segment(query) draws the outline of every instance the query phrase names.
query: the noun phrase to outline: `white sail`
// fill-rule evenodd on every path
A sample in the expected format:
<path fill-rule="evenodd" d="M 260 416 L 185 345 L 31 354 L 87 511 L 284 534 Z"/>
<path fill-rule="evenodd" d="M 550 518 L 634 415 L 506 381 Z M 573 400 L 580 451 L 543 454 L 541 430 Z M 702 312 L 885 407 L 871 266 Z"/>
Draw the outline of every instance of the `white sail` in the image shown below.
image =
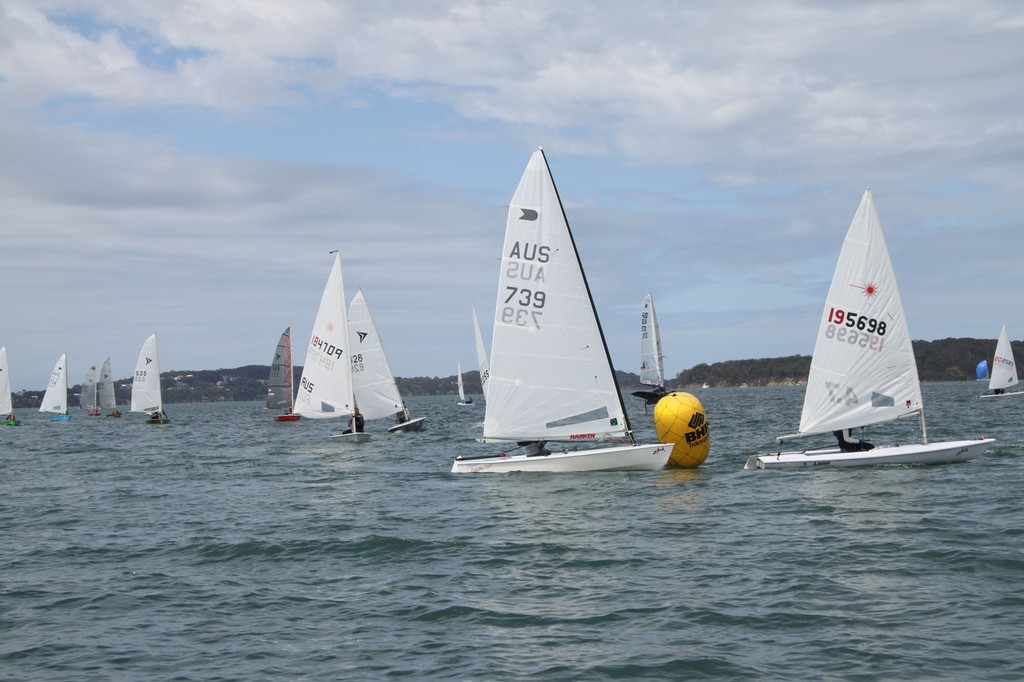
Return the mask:
<path fill-rule="evenodd" d="M 294 411 L 309 418 L 337 418 L 352 416 L 355 404 L 353 394 L 349 350 L 348 327 L 340 254 L 335 251 L 335 260 L 323 293 L 307 351 Z"/>
<path fill-rule="evenodd" d="M 512 199 L 508 215 L 499 276 L 483 437 L 486 441 L 593 440 L 626 434 L 627 426 L 624 409 L 582 267 L 543 150 L 533 154 Z"/>
<path fill-rule="evenodd" d="M 281 335 L 271 364 L 268 382 L 268 391 L 266 403 L 266 407 L 270 409 L 284 409 L 290 412 L 293 407 L 294 399 L 290 334 L 292 329 L 289 325 Z"/>
<path fill-rule="evenodd" d="M 352 299 L 348 312 L 348 320 L 352 353 L 352 379 L 356 402 L 365 419 L 374 420 L 392 416 L 404 411 L 405 407 L 389 364 L 378 332 L 361 288 Z"/>
<path fill-rule="evenodd" d="M 68 413 L 66 353 L 61 355 L 54 367 L 42 400 L 39 412 L 49 412 L 64 415 Z"/>
<path fill-rule="evenodd" d="M 462 375 L 461 368 L 461 362 L 457 362 L 457 383 L 459 399 L 459 403 L 466 403 L 466 397 Z"/>
<path fill-rule="evenodd" d="M 643 301 L 640 330 L 641 346 L 640 359 L 641 357 L 640 380 L 642 384 L 660 387 L 664 387 L 663 357 L 659 330 L 652 295 L 648 294 Z"/>
<path fill-rule="evenodd" d="M 489 361 L 483 340 L 479 323 L 474 305 L 472 309 L 477 359 L 480 377 L 482 392 L 486 401 L 487 387 L 489 376 Z"/>
<path fill-rule="evenodd" d="M 889 254 L 870 190 L 867 189 L 846 235 L 824 308 L 811 364 L 799 430 L 801 434 L 828 432 L 887 421 L 922 412 L 922 399 L 911 339 Z"/>
<path fill-rule="evenodd" d="M 148 413 L 163 413 L 163 409 L 159 357 L 156 334 L 152 334 L 145 340 L 138 357 L 133 378 L 130 411 Z"/>
<path fill-rule="evenodd" d="M 838 441 L 836 446 L 764 453 L 748 457 L 744 469 L 788 469 L 865 466 L 885 464 L 928 464 L 967 461 L 981 455 L 995 439 L 983 438 L 928 443 L 920 386 L 910 336 L 889 255 L 869 188 L 865 193 L 846 236 L 822 316 L 809 375 L 799 432 L 779 439 L 802 435 L 834 431 Z M 876 446 L 853 436 L 853 428 L 917 414 L 920 429 L 919 442 Z"/>
<path fill-rule="evenodd" d="M 1017 386 L 1019 382 L 1012 349 L 1006 326 L 1004 324 L 997 342 L 989 386 L 991 390 L 1012 388 Z"/>
<path fill-rule="evenodd" d="M 7 351 L 6 346 L 0 348 L 0 420 L 6 416 L 13 413 L 13 404 Z"/>
<path fill-rule="evenodd" d="M 97 387 L 96 370 L 94 365 L 89 368 L 81 386 L 80 403 L 81 408 L 89 412 L 96 412 L 98 399 Z"/>
<path fill-rule="evenodd" d="M 111 360 L 109 356 L 101 366 L 99 377 L 97 384 L 97 393 L 100 408 L 104 410 L 112 410 L 116 409 L 116 399 L 111 367 Z"/>

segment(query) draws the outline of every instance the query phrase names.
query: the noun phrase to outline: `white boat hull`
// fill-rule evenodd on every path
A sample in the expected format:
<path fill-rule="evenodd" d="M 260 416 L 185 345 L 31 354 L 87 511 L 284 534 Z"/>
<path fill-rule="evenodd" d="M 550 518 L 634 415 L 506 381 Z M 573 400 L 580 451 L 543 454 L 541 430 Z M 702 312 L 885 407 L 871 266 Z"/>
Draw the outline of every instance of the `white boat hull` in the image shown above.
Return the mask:
<path fill-rule="evenodd" d="M 418 431 L 422 430 L 425 419 L 425 417 L 421 417 L 397 424 L 389 428 L 388 431 L 393 433 L 400 432 L 405 432 Z"/>
<path fill-rule="evenodd" d="M 994 393 L 990 393 L 979 395 L 979 398 L 999 398 L 1024 395 L 1024 391 L 1019 390 L 1012 392 L 1006 392 L 998 394 Z"/>
<path fill-rule="evenodd" d="M 893 464 L 934 464 L 967 461 L 980 455 L 996 439 L 990 438 L 920 444 L 880 446 L 870 450 L 854 452 L 841 452 L 838 447 L 785 452 L 765 453 L 749 457 L 743 469 L 797 469 L 821 467 L 845 467 Z"/>
<path fill-rule="evenodd" d="M 511 455 L 488 457 L 456 457 L 452 467 L 452 473 L 481 473 L 486 472 L 501 473 L 525 471 L 544 472 L 639 471 L 651 471 L 660 470 L 666 467 L 672 444 L 656 444 L 628 445 L 584 450 L 562 451 L 537 456 Z"/>
<path fill-rule="evenodd" d="M 358 432 L 354 433 L 349 433 L 331 434 L 330 437 L 332 440 L 336 440 L 348 443 L 361 443 L 369 441 L 371 438 L 371 434 L 364 432 Z"/>

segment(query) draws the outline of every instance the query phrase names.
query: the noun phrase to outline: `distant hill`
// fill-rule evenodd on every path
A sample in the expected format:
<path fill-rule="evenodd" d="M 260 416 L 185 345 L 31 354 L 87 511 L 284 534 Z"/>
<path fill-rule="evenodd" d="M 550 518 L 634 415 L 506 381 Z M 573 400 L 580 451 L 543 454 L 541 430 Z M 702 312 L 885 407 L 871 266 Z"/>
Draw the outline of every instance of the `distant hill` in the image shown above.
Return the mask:
<path fill-rule="evenodd" d="M 164 398 L 167 403 L 242 401 L 263 401 L 266 396 L 269 365 L 249 365 L 231 369 L 162 372 Z M 697 365 L 681 372 L 672 380 L 667 381 L 669 388 L 692 389 L 706 383 L 713 387 L 788 385 L 803 384 L 807 379 L 811 357 L 804 355 L 786 357 L 737 360 Z M 996 343 L 994 339 L 949 338 L 937 341 L 912 341 L 922 381 L 958 381 L 975 379 L 975 366 L 984 358 L 991 365 Z M 397 378 L 402 396 L 457 395 L 456 375 L 444 376 Z M 15 408 L 39 408 L 44 390 L 18 392 L 13 396 Z M 620 387 L 625 392 L 642 389 L 638 374 L 616 371 Z M 478 371 L 463 372 L 466 393 L 478 395 L 482 393 Z M 130 403 L 131 377 L 114 382 L 119 405 Z M 1024 342 L 1014 341 L 1012 345 L 1017 366 L 1021 368 L 1024 357 Z M 78 405 L 79 384 L 69 389 L 71 405 Z M 296 385 L 301 375 L 301 366 L 294 369 Z"/>

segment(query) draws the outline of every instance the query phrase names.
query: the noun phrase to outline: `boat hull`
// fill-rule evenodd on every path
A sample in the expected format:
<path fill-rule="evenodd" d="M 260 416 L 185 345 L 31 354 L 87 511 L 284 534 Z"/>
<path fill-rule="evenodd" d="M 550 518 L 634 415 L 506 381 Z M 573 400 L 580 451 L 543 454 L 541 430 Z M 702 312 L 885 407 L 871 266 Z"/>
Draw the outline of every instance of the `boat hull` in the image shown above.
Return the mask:
<path fill-rule="evenodd" d="M 979 395 L 979 398 L 1002 398 L 1007 397 L 1024 395 L 1024 391 L 1015 391 L 1013 392 L 1006 392 L 998 394 L 996 393 L 990 393 Z"/>
<path fill-rule="evenodd" d="M 421 417 L 404 422 L 393 426 L 388 429 L 388 431 L 393 433 L 402 432 L 410 432 L 422 430 L 425 421 L 425 417 Z"/>
<path fill-rule="evenodd" d="M 21 421 L 14 419 L 9 419 L 7 420 L 0 421 L 0 425 L 5 426 L 19 426 Z"/>
<path fill-rule="evenodd" d="M 159 425 L 166 424 L 170 422 L 170 420 L 166 418 L 162 418 L 154 419 L 153 418 L 145 420 L 144 424 Z"/>
<path fill-rule="evenodd" d="M 371 434 L 364 432 L 354 432 L 347 433 L 331 434 L 330 437 L 332 440 L 350 443 L 359 443 L 368 442 L 371 438 Z"/>
<path fill-rule="evenodd" d="M 919 444 L 880 446 L 870 450 L 854 452 L 841 452 L 838 447 L 785 452 L 765 453 L 749 457 L 744 467 L 748 470 L 767 469 L 801 469 L 812 468 L 870 466 L 892 464 L 934 464 L 958 462 L 970 460 L 982 454 L 995 439 L 982 437 L 981 439 Z"/>
<path fill-rule="evenodd" d="M 48 421 L 53 422 L 66 422 L 71 419 L 71 415 L 56 415 L 49 418 Z"/>
<path fill-rule="evenodd" d="M 301 419 L 301 415 L 289 413 L 290 414 L 280 414 L 275 417 L 275 421 L 284 422 L 296 422 Z"/>
<path fill-rule="evenodd" d="M 666 467 L 672 444 L 656 444 L 628 445 L 593 449 L 555 452 L 540 456 L 510 455 L 490 457 L 456 457 L 452 467 L 451 473 L 501 473 L 525 471 L 548 472 L 636 471 L 653 471 L 660 470 Z"/>

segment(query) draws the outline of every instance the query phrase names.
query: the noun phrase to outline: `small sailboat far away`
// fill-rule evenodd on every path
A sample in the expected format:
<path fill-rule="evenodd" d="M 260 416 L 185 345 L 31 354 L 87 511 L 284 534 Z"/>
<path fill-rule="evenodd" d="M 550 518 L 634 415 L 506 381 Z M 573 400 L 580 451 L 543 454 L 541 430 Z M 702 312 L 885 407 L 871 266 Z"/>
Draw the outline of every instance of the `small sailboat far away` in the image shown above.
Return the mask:
<path fill-rule="evenodd" d="M 480 456 L 457 456 L 453 462 L 452 473 L 532 471 L 557 472 L 659 470 L 666 465 L 672 444 L 639 444 L 635 443 L 591 293 L 543 150 L 534 151 L 513 197 L 508 214 L 500 270 L 492 339 L 490 374 L 487 381 L 483 442 L 512 442 L 523 449 Z M 577 444 L 627 438 L 614 445 L 603 443 L 595 449 L 576 450 Z M 557 440 L 573 446 L 546 447 Z"/>
<path fill-rule="evenodd" d="M 640 325 L 640 382 L 645 385 L 652 386 L 652 390 L 632 392 L 632 395 L 642 398 L 645 402 L 645 407 L 656 404 L 666 393 L 664 377 L 663 358 L 659 328 L 655 311 L 652 295 L 648 294 L 643 301 Z"/>
<path fill-rule="evenodd" d="M 765 453 L 749 457 L 744 469 L 796 468 L 829 466 L 838 467 L 886 464 L 947 463 L 969 460 L 981 454 L 995 440 L 990 438 L 928 443 L 922 396 L 911 339 L 893 268 L 871 192 L 868 187 L 846 235 L 822 315 L 809 374 L 799 429 L 795 434 L 778 437 L 782 440 L 806 435 L 832 433 L 842 445 L 815 449 Z M 916 416 L 919 421 L 919 442 L 903 445 L 874 446 L 851 439 L 853 428 Z"/>
<path fill-rule="evenodd" d="M 388 361 L 378 332 L 363 292 L 359 289 L 349 305 L 348 320 L 352 353 L 352 379 L 356 402 L 364 419 L 371 420 L 394 417 L 396 423 L 387 430 L 391 433 L 421 431 L 426 418 L 411 418 L 410 413 L 401 396 L 395 378 Z"/>
<path fill-rule="evenodd" d="M 294 411 L 305 417 L 317 419 L 350 418 L 350 428 L 343 433 L 330 435 L 332 439 L 348 442 L 366 442 L 371 436 L 362 430 L 362 416 L 356 406 L 353 390 L 351 360 L 343 277 L 339 251 L 333 250 L 334 262 L 323 293 L 307 350 Z"/>
<path fill-rule="evenodd" d="M 40 406 L 39 411 L 54 413 L 48 420 L 52 422 L 69 421 L 71 417 L 68 413 L 68 394 L 66 352 L 60 356 L 54 367 Z"/>
<path fill-rule="evenodd" d="M 461 363 L 457 362 L 457 384 L 459 399 L 457 405 L 462 406 L 470 406 L 474 405 L 473 397 L 467 397 L 465 393 L 461 369 Z"/>
<path fill-rule="evenodd" d="M 117 408 L 114 383 L 112 376 L 111 361 L 109 355 L 101 366 L 99 377 L 97 384 L 97 391 L 99 404 L 99 408 L 104 411 L 109 411 L 106 416 L 113 418 L 117 418 L 123 416 Z"/>
<path fill-rule="evenodd" d="M 140 351 L 135 370 L 132 386 L 130 411 L 146 413 L 150 415 L 145 424 L 166 424 L 170 421 L 165 412 L 162 400 L 162 393 L 157 341 L 156 334 L 152 334 L 145 341 Z"/>
<path fill-rule="evenodd" d="M 294 412 L 293 373 L 291 349 L 291 329 L 289 325 L 280 336 L 270 368 L 266 405 L 267 409 L 284 410 L 284 412 L 275 416 L 275 421 L 286 422 L 300 421 L 301 416 Z"/>
<path fill-rule="evenodd" d="M 1024 395 L 1024 391 L 1019 389 L 1019 380 L 1015 364 L 1013 352 L 1006 326 L 1004 324 L 997 342 L 988 389 L 993 392 L 978 396 L 984 398 L 1014 396 Z"/>
<path fill-rule="evenodd" d="M 5 345 L 4 347 L 0 347 L 0 425 L 5 426 L 19 426 L 21 421 L 16 418 L 13 409 L 13 403 L 7 349 Z"/>
<path fill-rule="evenodd" d="M 87 412 L 88 416 L 101 416 L 101 412 L 98 408 L 98 388 L 96 376 L 96 367 L 94 365 L 89 368 L 81 386 L 80 403 L 81 408 Z"/>
<path fill-rule="evenodd" d="M 489 375 L 489 359 L 484 344 L 479 323 L 475 309 L 472 305 L 472 310 L 475 338 L 475 342 L 479 373 L 482 392 L 486 401 L 487 386 Z"/>

